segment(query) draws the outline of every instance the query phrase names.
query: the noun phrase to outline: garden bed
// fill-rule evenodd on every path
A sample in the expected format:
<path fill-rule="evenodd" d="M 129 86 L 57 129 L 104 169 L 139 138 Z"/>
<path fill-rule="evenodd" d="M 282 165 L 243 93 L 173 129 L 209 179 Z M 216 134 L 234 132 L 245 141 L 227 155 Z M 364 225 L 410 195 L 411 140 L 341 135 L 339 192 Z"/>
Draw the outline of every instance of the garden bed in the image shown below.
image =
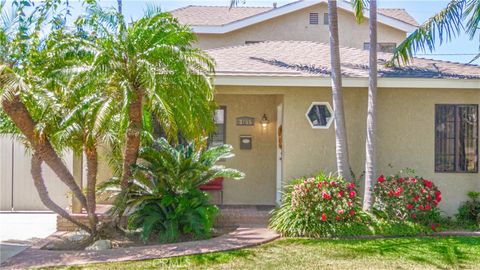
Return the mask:
<path fill-rule="evenodd" d="M 47 238 L 39 247 L 40 249 L 61 251 L 68 250 L 83 250 L 93 242 L 81 241 L 87 237 L 86 232 L 78 231 L 74 232 L 58 231 Z M 159 245 L 160 244 L 156 238 L 152 237 L 146 242 L 142 241 L 138 234 L 127 235 L 119 232 L 110 233 L 109 237 L 105 238 L 111 241 L 111 248 L 113 249 L 135 247 Z M 214 238 L 233 232 L 237 227 L 220 227 L 214 229 L 209 239 Z M 176 243 L 188 242 L 198 240 L 207 240 L 205 239 L 196 239 L 190 236 L 181 236 Z"/>

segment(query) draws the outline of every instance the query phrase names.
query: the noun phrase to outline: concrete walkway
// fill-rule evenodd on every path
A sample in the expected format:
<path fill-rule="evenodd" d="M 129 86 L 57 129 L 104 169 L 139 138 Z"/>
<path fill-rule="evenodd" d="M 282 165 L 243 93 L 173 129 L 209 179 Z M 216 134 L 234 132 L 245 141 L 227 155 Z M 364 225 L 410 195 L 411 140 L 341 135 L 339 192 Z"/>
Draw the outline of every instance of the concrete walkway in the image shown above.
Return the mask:
<path fill-rule="evenodd" d="M 267 228 L 237 228 L 235 231 L 218 237 L 207 240 L 178 243 L 172 244 L 156 245 L 140 247 L 122 248 L 103 251 L 55 251 L 41 250 L 34 247 L 30 248 L 11 258 L 1 265 L 1 269 L 23 269 L 31 267 L 59 266 L 64 265 L 82 265 L 92 263 L 116 262 L 142 260 L 172 257 L 230 250 L 243 248 L 262 244 L 274 240 L 280 236 Z"/>
<path fill-rule="evenodd" d="M 49 213 L 36 213 L 2 212 L 0 215 L 0 264 L 9 258 L 21 252 L 38 241 L 50 235 L 56 231 L 56 215 Z"/>

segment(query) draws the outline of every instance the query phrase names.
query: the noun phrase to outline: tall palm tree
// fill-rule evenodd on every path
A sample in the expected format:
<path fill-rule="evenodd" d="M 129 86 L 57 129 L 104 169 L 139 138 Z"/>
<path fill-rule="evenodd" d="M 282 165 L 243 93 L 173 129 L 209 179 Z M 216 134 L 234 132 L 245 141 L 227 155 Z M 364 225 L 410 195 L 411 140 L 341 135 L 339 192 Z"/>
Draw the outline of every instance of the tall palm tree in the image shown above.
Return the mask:
<path fill-rule="evenodd" d="M 423 23 L 419 28 L 412 33 L 398 46 L 390 63 L 392 66 L 396 62 L 399 64 L 408 63 L 417 51 L 424 51 L 428 50 L 431 52 L 435 50 L 436 43 L 448 42 L 459 35 L 463 31 L 469 35 L 470 39 L 474 39 L 480 28 L 480 0 L 452 0 L 446 7 Z M 475 61 L 476 59 L 480 58 L 480 53 L 473 58 L 471 62 Z"/>
<path fill-rule="evenodd" d="M 190 138 L 213 129 L 212 113 L 213 107 L 213 88 L 209 77 L 213 70 L 213 61 L 202 51 L 192 47 L 195 37 L 188 27 L 180 25 L 172 16 L 157 9 L 151 9 L 146 12 L 144 17 L 127 25 L 123 17 L 117 11 L 102 9 L 98 6 L 94 6 L 87 22 L 95 21 L 91 27 L 96 39 L 88 44 L 96 53 L 91 69 L 107 79 L 109 83 L 108 88 L 122 94 L 123 105 L 122 112 L 122 126 L 125 130 L 125 141 L 123 157 L 123 167 L 121 179 L 122 187 L 126 188 L 131 177 L 131 166 L 136 163 L 142 136 L 142 125 L 146 115 L 143 110 L 146 106 L 161 123 L 163 128 L 169 137 L 174 139 L 180 129 L 185 137 Z"/>
<path fill-rule="evenodd" d="M 330 40 L 329 38 L 330 48 L 331 78 L 332 84 L 332 96 L 334 115 L 336 146 L 336 153 L 337 169 L 339 176 L 345 179 L 350 179 L 350 170 L 349 159 L 348 144 L 345 123 L 342 82 L 341 65 L 339 42 L 339 37 L 337 4 L 337 0 L 328 0 L 328 10 L 329 26 Z"/>

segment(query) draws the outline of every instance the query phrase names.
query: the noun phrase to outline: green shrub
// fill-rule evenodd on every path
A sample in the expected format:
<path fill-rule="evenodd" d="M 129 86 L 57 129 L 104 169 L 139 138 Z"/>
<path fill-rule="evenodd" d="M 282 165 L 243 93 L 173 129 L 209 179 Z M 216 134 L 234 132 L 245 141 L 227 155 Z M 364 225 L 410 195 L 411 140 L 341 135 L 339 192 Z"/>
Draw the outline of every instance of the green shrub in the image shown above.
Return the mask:
<path fill-rule="evenodd" d="M 470 200 L 461 204 L 458 210 L 458 214 L 456 216 L 457 220 L 460 222 L 468 224 L 476 225 L 477 228 L 480 228 L 480 202 L 479 198 L 480 196 L 480 192 L 475 192 L 471 191 L 473 192 L 468 192 L 467 194 Z"/>
<path fill-rule="evenodd" d="M 271 228 L 285 236 L 294 237 L 323 237 L 354 236 L 358 235 L 371 234 L 370 221 L 370 216 L 362 212 L 355 184 L 346 182 L 340 178 L 329 175 L 320 174 L 314 177 L 297 179 L 285 188 L 282 205 L 273 211 L 269 224 Z"/>
<path fill-rule="evenodd" d="M 195 238 L 209 237 L 218 208 L 208 203 L 208 195 L 204 192 L 199 190 L 199 186 L 207 183 L 214 178 L 223 177 L 234 179 L 242 179 L 244 174 L 236 170 L 216 165 L 219 160 L 234 156 L 231 153 L 232 147 L 228 145 L 215 146 L 204 151 L 202 142 L 198 145 L 192 142 L 186 145 L 171 146 L 165 139 L 161 138 L 155 142 L 152 147 L 144 147 L 140 150 L 139 157 L 141 162 L 133 167 L 133 177 L 129 183 L 128 188 L 118 194 L 115 202 L 114 213 L 120 217 L 125 213 L 129 213 L 128 224 L 130 229 L 142 229 L 142 240 L 147 241 L 153 234 L 157 234 L 159 242 L 172 242 L 177 240 L 179 236 L 186 235 Z M 118 180 L 112 180 L 107 186 L 119 186 Z"/>
<path fill-rule="evenodd" d="M 437 187 L 430 181 L 421 177 L 401 176 L 398 175 L 386 177 L 382 175 L 378 178 L 374 188 L 374 205 L 377 215 L 383 215 L 383 219 L 388 219 L 394 221 L 408 221 L 430 226 L 435 230 L 439 224 L 440 216 L 438 205 L 441 200 L 441 193 Z"/>

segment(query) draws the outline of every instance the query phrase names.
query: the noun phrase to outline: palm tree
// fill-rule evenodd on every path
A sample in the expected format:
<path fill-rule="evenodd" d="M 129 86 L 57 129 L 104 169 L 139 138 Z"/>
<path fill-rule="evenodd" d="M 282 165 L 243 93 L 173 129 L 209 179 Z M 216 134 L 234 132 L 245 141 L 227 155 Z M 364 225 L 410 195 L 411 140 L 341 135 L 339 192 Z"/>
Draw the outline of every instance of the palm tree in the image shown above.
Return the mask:
<path fill-rule="evenodd" d="M 127 25 L 122 16 L 114 10 L 107 10 L 94 6 L 87 22 L 95 21 L 94 25 L 90 25 L 96 38 L 87 45 L 97 52 L 91 68 L 95 72 L 105 77 L 109 84 L 108 88 L 115 89 L 116 93 L 121 93 L 123 104 L 122 113 L 124 117 L 121 122 L 124 129 L 125 141 L 123 156 L 123 167 L 121 179 L 122 187 L 126 188 L 131 177 L 131 166 L 136 163 L 142 136 L 142 126 L 146 116 L 144 108 L 152 112 L 170 138 L 174 139 L 180 129 L 185 137 L 190 138 L 209 131 L 213 128 L 212 114 L 213 108 L 213 89 L 209 77 L 213 70 L 213 61 L 202 51 L 192 47 L 195 37 L 188 27 L 181 25 L 167 13 L 162 13 L 157 9 L 151 9 L 146 12 L 144 17 Z"/>
<path fill-rule="evenodd" d="M 31 55 L 36 53 L 39 42 L 39 30 L 44 24 L 47 15 L 52 10 L 52 6 L 46 5 L 40 5 L 30 13 L 26 12 L 27 7 L 33 5 L 27 1 L 13 1 L 11 16 L 7 12 L 3 0 L 0 4 L 0 11 L 2 15 L 0 30 L 0 102 L 3 112 L 12 122 L 15 126 L 15 131 L 20 131 L 28 147 L 45 162 L 70 189 L 82 206 L 86 207 L 86 199 L 80 188 L 76 183 L 73 176 L 60 158 L 46 134 L 39 131 L 36 117 L 41 113 L 35 112 L 36 106 L 29 106 L 35 99 L 32 92 L 32 87 L 35 82 L 32 77 L 32 73 L 28 66 Z M 49 209 L 57 208 L 51 204 L 46 204 Z"/>
<path fill-rule="evenodd" d="M 329 41 L 330 45 L 331 80 L 332 82 L 332 96 L 334 115 L 336 146 L 336 153 L 337 169 L 339 176 L 345 179 L 350 179 L 350 170 L 349 159 L 348 144 L 345 123 L 342 82 L 341 63 L 339 45 L 338 20 L 337 5 L 336 0 L 328 0 L 328 12 L 330 37 Z"/>
<path fill-rule="evenodd" d="M 475 38 L 476 33 L 480 30 L 480 0 L 452 0 L 445 8 L 430 18 L 411 34 L 397 47 L 390 63 L 392 66 L 396 62 L 399 64 L 404 63 L 408 63 L 417 51 L 426 51 L 427 49 L 431 52 L 435 50 L 435 46 L 438 41 L 441 43 L 450 41 L 455 37 L 459 35 L 461 31 L 465 31 L 471 39 Z M 475 61 L 476 59 L 480 58 L 480 53 L 473 58 L 471 62 Z"/>

